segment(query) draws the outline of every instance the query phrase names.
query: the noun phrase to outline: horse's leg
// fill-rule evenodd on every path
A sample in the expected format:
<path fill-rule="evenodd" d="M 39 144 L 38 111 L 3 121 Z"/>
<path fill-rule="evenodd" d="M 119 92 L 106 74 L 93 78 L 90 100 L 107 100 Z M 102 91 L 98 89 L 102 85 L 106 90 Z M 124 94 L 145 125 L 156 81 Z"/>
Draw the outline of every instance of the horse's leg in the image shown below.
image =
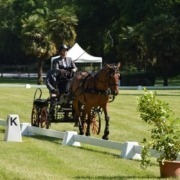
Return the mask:
<path fill-rule="evenodd" d="M 86 136 L 90 136 L 90 131 L 91 117 L 91 107 L 85 107 L 85 111 L 87 116 L 87 123 Z"/>
<path fill-rule="evenodd" d="M 81 117 L 79 115 L 78 121 L 79 119 L 79 133 L 80 135 L 84 135 L 84 131 Z"/>
<path fill-rule="evenodd" d="M 79 130 L 80 132 L 79 131 L 80 135 L 83 135 L 84 134 L 82 125 L 81 114 L 79 103 L 80 102 L 76 99 L 74 99 L 73 102 L 73 107 L 75 111 L 75 122 L 78 122 L 79 124 Z"/>
<path fill-rule="evenodd" d="M 108 114 L 107 105 L 107 103 L 103 108 L 105 119 L 105 125 L 104 134 L 102 138 L 102 139 L 107 140 L 108 140 L 109 130 L 109 122 L 110 118 Z"/>
<path fill-rule="evenodd" d="M 87 127 L 86 136 L 90 136 L 91 134 L 90 135 L 90 130 L 91 118 L 91 114 L 90 113 L 86 116 L 88 116 L 87 125 Z"/>

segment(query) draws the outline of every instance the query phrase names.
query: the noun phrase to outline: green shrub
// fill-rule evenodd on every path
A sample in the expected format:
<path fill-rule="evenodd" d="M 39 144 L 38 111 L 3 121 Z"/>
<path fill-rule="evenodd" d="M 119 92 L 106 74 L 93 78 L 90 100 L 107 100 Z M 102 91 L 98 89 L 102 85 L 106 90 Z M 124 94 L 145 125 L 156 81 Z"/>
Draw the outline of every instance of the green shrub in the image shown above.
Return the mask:
<path fill-rule="evenodd" d="M 153 128 L 151 130 L 151 137 L 148 141 L 145 137 L 143 141 L 145 145 L 142 151 L 141 158 L 142 156 L 141 166 L 142 168 L 146 168 L 147 166 L 151 164 L 150 161 L 150 157 L 149 150 L 150 148 L 155 150 L 159 153 L 159 157 L 156 159 L 159 161 L 169 160 L 170 161 L 176 160 L 177 156 L 180 151 L 180 118 L 175 118 L 174 115 L 173 111 L 169 109 L 169 104 L 165 102 L 158 99 L 157 96 L 156 92 L 148 92 L 145 88 L 145 94 L 138 98 L 138 111 L 139 109 L 141 119 L 149 124 L 153 125 Z"/>

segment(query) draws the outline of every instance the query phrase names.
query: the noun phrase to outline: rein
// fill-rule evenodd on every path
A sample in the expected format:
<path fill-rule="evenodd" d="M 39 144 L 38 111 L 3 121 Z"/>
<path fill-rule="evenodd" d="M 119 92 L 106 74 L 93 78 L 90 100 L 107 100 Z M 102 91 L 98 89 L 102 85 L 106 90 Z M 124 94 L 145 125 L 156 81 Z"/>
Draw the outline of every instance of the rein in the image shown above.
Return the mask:
<path fill-rule="evenodd" d="M 109 83 L 110 75 L 109 77 L 108 74 L 107 73 L 106 77 L 108 76 L 108 81 L 107 82 L 102 80 L 98 78 L 97 73 L 94 77 L 94 87 L 92 88 L 86 88 L 84 91 L 84 92 L 89 93 L 95 93 L 101 95 L 110 95 L 112 94 L 110 89 L 108 88 L 112 86 L 117 86 L 118 84 L 113 83 Z M 100 90 L 96 88 L 96 83 L 97 85 L 96 81 L 100 82 L 106 89 L 104 90 Z M 107 79 L 107 78 L 104 78 L 106 79 Z"/>

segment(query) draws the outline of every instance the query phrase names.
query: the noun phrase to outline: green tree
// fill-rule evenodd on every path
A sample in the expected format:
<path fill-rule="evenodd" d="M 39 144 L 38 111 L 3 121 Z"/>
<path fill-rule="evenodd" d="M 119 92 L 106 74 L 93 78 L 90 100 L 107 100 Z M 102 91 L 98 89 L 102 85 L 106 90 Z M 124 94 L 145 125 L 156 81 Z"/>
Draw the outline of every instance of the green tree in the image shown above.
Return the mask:
<path fill-rule="evenodd" d="M 13 21 L 15 16 L 14 13 L 12 6 L 13 5 L 13 1 L 11 0 L 0 0 L 0 48 L 1 64 L 12 64 L 16 62 L 17 60 L 13 57 L 17 57 L 18 60 L 22 62 L 21 60 L 24 59 L 21 57 L 25 55 L 24 54 L 21 49 L 20 43 L 20 39 L 19 38 L 13 31 L 15 29 L 15 25 Z"/>
<path fill-rule="evenodd" d="M 122 28 L 122 32 L 119 35 L 119 39 L 118 37 L 119 42 L 116 48 L 117 48 L 118 52 L 117 58 L 121 60 L 125 66 L 132 70 L 132 69 L 136 68 L 139 71 L 143 69 L 144 70 L 146 70 L 146 66 L 144 63 L 145 54 L 144 43 L 141 35 L 137 32 L 135 27 L 129 27 L 129 26 L 125 28 Z"/>
<path fill-rule="evenodd" d="M 145 69 L 154 67 L 154 69 L 158 75 L 164 77 L 164 86 L 168 85 L 168 79 L 171 75 L 173 66 L 178 63 L 179 59 L 179 25 L 178 21 L 179 15 L 178 11 L 180 3 L 176 0 L 163 0 L 155 1 L 157 0 L 147 1 L 134 1 L 132 0 L 127 2 L 122 3 L 123 6 L 122 13 L 123 14 L 121 18 L 122 22 L 121 27 L 123 28 L 116 29 L 116 34 L 118 34 L 118 42 L 116 47 L 118 56 L 117 57 L 126 63 L 136 67 L 139 69 L 139 67 Z M 142 17 L 139 17 L 141 13 Z M 126 25 L 132 25 L 130 27 Z M 134 6 L 134 2 L 136 5 Z M 139 8 L 143 6 L 143 8 Z"/>
<path fill-rule="evenodd" d="M 75 28 L 77 24 L 77 17 L 75 16 L 73 8 L 66 6 L 62 7 L 64 8 L 59 9 L 55 9 L 50 15 L 48 18 L 48 27 L 49 34 L 51 34 L 53 42 L 57 45 L 59 45 L 59 43 L 65 43 L 63 44 L 73 45 L 76 39 L 76 32 Z"/>
<path fill-rule="evenodd" d="M 142 24 L 141 28 L 141 32 L 143 36 L 144 42 L 146 46 L 146 54 L 148 58 L 154 66 L 159 75 L 162 75 L 164 79 L 164 86 L 168 86 L 168 78 L 170 75 L 170 71 L 172 68 L 174 63 L 175 63 L 180 60 L 179 59 L 179 53 L 180 43 L 179 45 L 180 39 L 179 40 L 180 34 L 180 27 L 178 22 L 176 18 L 172 16 L 168 15 L 164 15 L 162 14 L 146 21 L 146 22 Z"/>
<path fill-rule="evenodd" d="M 102 56 L 105 61 L 115 61 L 114 58 L 114 54 L 110 52 L 114 51 L 114 36 L 113 31 L 114 27 L 113 26 L 116 22 L 117 18 L 118 20 L 120 15 L 119 6 L 119 1 L 105 0 L 85 0 L 87 1 L 81 0 L 75 0 L 76 9 L 77 15 L 79 20 L 77 28 L 77 35 L 78 33 L 77 39 L 78 41 L 88 52 L 98 56 Z M 109 32 L 111 36 L 112 34 L 112 39 L 109 35 Z M 108 59 L 110 58 L 111 60 Z"/>

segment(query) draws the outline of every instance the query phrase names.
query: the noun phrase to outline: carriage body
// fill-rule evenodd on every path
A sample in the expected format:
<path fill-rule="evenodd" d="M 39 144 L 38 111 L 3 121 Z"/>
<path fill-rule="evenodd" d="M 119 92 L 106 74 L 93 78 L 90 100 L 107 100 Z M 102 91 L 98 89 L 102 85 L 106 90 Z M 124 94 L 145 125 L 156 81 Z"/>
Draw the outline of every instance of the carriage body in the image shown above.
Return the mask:
<path fill-rule="evenodd" d="M 62 101 L 62 99 L 60 99 L 54 98 L 53 100 L 51 99 L 49 100 L 50 102 L 48 109 L 48 121 L 50 121 L 52 123 L 65 122 L 63 123 L 68 122 L 74 122 L 74 116 L 72 104 L 72 101 L 66 102 Z"/>
<path fill-rule="evenodd" d="M 59 98 L 56 96 L 52 96 L 47 98 L 47 99 L 41 99 L 42 91 L 40 88 L 37 88 L 35 92 L 31 116 L 31 125 L 37 127 L 44 128 L 48 129 L 50 127 L 51 123 L 73 123 L 78 124 L 78 122 L 76 122 L 75 113 L 73 107 L 72 101 L 66 101 L 64 96 L 63 95 Z M 93 134 L 99 134 L 100 132 L 101 124 L 101 120 L 100 113 L 102 112 L 100 108 L 96 107 L 92 109 L 92 121 L 91 125 Z M 84 130 L 86 130 L 87 124 L 86 126 L 87 120 L 86 118 L 83 123 Z M 83 116 L 83 106 L 80 106 L 82 114 Z"/>

